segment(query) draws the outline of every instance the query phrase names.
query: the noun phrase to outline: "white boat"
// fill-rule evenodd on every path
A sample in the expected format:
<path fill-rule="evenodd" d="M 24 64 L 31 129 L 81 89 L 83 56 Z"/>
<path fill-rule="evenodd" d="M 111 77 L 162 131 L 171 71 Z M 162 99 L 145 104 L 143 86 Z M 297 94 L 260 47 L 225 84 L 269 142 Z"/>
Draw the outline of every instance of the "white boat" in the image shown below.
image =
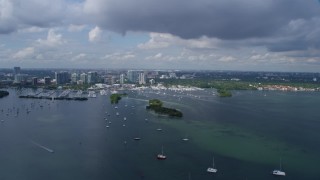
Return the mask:
<path fill-rule="evenodd" d="M 207 172 L 212 173 L 216 173 L 217 171 L 217 170 L 214 166 L 214 159 L 213 157 L 213 162 L 212 167 L 208 167 L 207 170 Z"/>
<path fill-rule="evenodd" d="M 96 98 L 97 97 L 95 91 L 89 91 L 88 96 L 90 98 Z"/>
<path fill-rule="evenodd" d="M 282 172 L 281 158 L 280 159 L 280 168 L 278 169 L 273 170 L 272 173 L 273 175 L 278 176 L 285 176 L 286 174 L 283 170 Z"/>
<path fill-rule="evenodd" d="M 157 157 L 158 160 L 165 160 L 166 159 L 166 155 L 165 157 L 163 150 L 163 145 L 162 148 L 161 154 L 158 154 Z"/>
<path fill-rule="evenodd" d="M 186 134 L 185 138 L 181 139 L 184 141 L 188 141 L 190 139 L 188 139 Z"/>
<path fill-rule="evenodd" d="M 100 95 L 107 95 L 107 91 L 105 90 L 100 90 Z"/>

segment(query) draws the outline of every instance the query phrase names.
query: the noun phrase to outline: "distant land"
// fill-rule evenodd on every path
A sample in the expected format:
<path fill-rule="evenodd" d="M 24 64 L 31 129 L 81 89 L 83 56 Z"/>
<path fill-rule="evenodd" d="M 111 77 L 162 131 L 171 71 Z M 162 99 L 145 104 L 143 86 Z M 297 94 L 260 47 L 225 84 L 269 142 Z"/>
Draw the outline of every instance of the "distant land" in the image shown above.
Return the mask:
<path fill-rule="evenodd" d="M 254 72 L 250 71 L 246 72 L 242 71 L 211 71 L 205 70 L 201 71 L 197 70 L 193 71 L 175 70 L 153 70 L 103 69 L 25 69 L 18 67 L 14 67 L 11 69 L 0 69 L 0 88 L 16 87 L 17 88 L 40 88 L 52 90 L 57 89 L 67 89 L 88 91 L 97 89 L 110 88 L 111 90 L 124 89 L 129 89 L 133 87 L 158 86 L 170 87 L 171 86 L 178 86 L 204 88 L 215 88 L 221 97 L 232 97 L 231 90 L 267 90 L 290 91 L 320 91 L 320 73 L 284 72 Z"/>

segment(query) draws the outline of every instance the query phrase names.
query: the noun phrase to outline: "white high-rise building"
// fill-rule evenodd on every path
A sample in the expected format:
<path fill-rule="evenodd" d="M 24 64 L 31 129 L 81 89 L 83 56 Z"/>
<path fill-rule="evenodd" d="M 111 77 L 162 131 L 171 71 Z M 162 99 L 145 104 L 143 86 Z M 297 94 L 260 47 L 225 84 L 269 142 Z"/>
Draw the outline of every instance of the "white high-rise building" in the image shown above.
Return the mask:
<path fill-rule="evenodd" d="M 124 84 L 125 80 L 125 76 L 126 75 L 122 74 L 120 76 L 120 84 Z"/>
<path fill-rule="evenodd" d="M 142 85 L 142 84 L 146 84 L 146 79 L 145 81 L 146 78 L 144 73 L 139 73 L 139 84 Z"/>
<path fill-rule="evenodd" d="M 74 84 L 76 84 L 79 79 L 79 75 L 76 73 L 72 73 L 71 76 L 71 82 Z"/>
<path fill-rule="evenodd" d="M 80 80 L 81 80 L 83 84 L 87 84 L 88 83 L 87 80 L 87 74 L 86 73 L 82 73 L 80 76 Z"/>

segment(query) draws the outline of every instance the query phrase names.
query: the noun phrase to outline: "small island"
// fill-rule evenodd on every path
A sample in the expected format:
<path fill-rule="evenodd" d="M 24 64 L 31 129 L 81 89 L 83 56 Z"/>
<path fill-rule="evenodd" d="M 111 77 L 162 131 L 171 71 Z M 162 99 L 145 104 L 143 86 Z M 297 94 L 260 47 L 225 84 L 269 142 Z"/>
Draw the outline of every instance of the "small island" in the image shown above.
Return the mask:
<path fill-rule="evenodd" d="M 125 93 L 121 94 L 115 93 L 117 94 L 111 94 L 110 97 L 111 104 L 116 104 L 120 101 L 122 96 L 126 96 L 128 94 Z"/>
<path fill-rule="evenodd" d="M 217 92 L 218 92 L 220 97 L 232 97 L 232 93 L 229 91 L 225 89 L 218 89 Z"/>
<path fill-rule="evenodd" d="M 0 98 L 2 98 L 9 95 L 9 92 L 8 91 L 4 91 L 0 90 Z"/>
<path fill-rule="evenodd" d="M 162 106 L 163 104 L 160 100 L 156 99 L 153 99 L 149 100 L 149 105 L 147 106 L 146 107 L 147 110 L 152 110 L 157 113 L 159 114 L 163 114 L 167 115 L 171 117 L 181 117 L 183 116 L 182 112 L 178 111 L 178 110 L 165 107 Z"/>

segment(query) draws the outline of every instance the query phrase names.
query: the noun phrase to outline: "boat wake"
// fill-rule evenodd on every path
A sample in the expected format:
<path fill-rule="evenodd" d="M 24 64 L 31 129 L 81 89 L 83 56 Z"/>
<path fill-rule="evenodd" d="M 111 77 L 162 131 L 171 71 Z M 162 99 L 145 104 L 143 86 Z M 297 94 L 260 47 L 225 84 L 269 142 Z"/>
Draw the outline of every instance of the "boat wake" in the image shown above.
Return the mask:
<path fill-rule="evenodd" d="M 31 140 L 31 143 L 47 151 L 51 153 L 54 153 L 54 150 L 51 149 L 42 145 Z"/>

